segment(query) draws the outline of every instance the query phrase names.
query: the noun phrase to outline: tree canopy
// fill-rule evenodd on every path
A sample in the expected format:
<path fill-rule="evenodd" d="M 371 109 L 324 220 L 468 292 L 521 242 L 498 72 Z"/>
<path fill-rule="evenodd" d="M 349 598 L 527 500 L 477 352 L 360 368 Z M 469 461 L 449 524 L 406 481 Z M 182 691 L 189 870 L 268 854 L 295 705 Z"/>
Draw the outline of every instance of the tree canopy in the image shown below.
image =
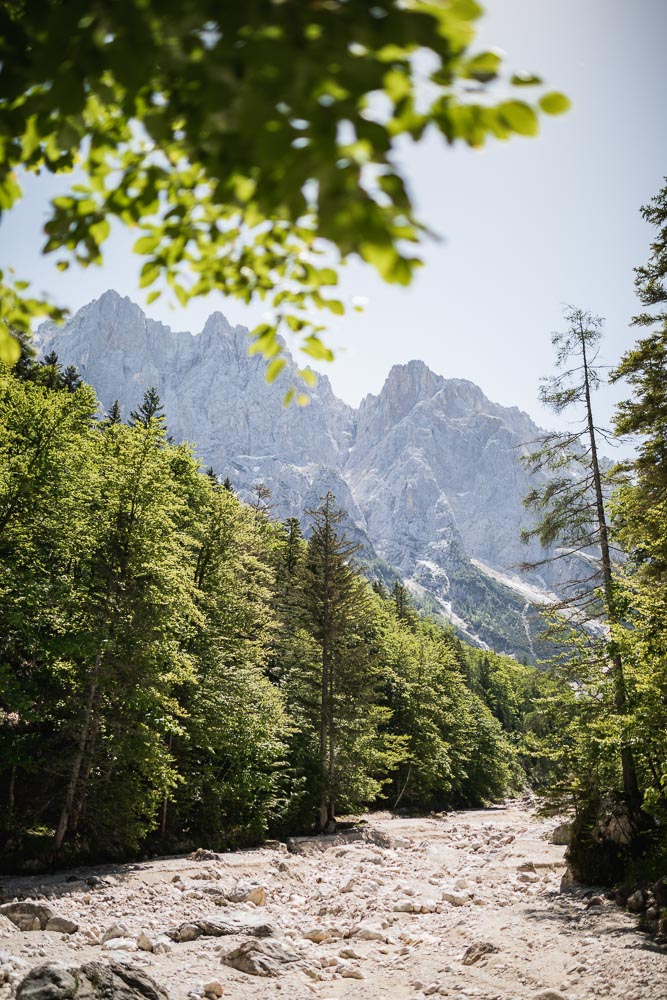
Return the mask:
<path fill-rule="evenodd" d="M 269 379 L 282 368 L 278 330 L 297 333 L 303 352 L 315 358 L 331 358 L 314 310 L 344 311 L 344 304 L 325 291 L 338 283 L 338 266 L 354 255 L 369 263 L 386 281 L 408 284 L 420 262 L 417 248 L 424 233 L 394 154 L 402 136 L 419 140 L 431 126 L 449 142 L 481 146 L 487 139 L 536 134 L 539 112 L 560 113 L 569 107 L 563 94 L 543 92 L 529 100 L 514 95 L 517 88 L 541 86 L 537 76 L 506 73 L 497 52 L 474 50 L 475 29 L 484 9 L 472 0 L 383 0 L 371 6 L 363 0 L 263 0 L 223 5 L 204 0 L 99 0 L 94 6 L 77 0 L 11 0 L 0 7 L 0 212 L 9 211 L 21 197 L 22 172 L 70 173 L 69 191 L 52 201 L 44 252 L 56 254 L 58 268 L 99 263 L 113 220 L 138 230 L 134 250 L 143 258 L 140 282 L 146 288 L 165 282 L 180 303 L 215 290 L 242 299 L 269 298 L 274 319 L 256 328 L 254 347 L 270 359 Z M 33 316 L 62 314 L 52 305 L 28 296 L 26 282 L 0 274 L 0 353 L 7 362 L 19 357 L 9 330 L 28 332 Z M 487 85 L 499 80 L 498 100 L 490 100 Z M 148 294 L 148 303 L 161 294 L 159 286 Z"/>

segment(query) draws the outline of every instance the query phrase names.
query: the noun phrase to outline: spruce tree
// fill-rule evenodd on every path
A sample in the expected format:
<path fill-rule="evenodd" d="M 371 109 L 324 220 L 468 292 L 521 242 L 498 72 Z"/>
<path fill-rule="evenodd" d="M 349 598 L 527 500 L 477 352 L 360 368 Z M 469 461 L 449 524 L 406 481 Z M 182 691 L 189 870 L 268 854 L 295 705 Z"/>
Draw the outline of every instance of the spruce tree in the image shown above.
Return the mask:
<path fill-rule="evenodd" d="M 319 808 L 319 829 L 324 830 L 335 826 L 335 808 L 337 779 L 336 762 L 339 736 L 337 712 L 342 685 L 351 679 L 346 669 L 347 642 L 359 616 L 362 593 L 359 571 L 351 561 L 359 546 L 349 541 L 340 527 L 345 515 L 337 505 L 333 492 L 328 492 L 318 508 L 305 511 L 311 520 L 312 531 L 308 544 L 302 594 L 304 615 L 321 652 L 319 666 L 320 679 L 319 756 L 322 784 Z"/>
<path fill-rule="evenodd" d="M 163 408 L 159 396 L 155 387 L 150 387 L 144 394 L 142 402 L 138 409 L 131 412 L 130 419 L 130 426 L 141 425 L 145 427 L 149 426 L 151 420 L 157 420 L 164 426 L 165 417 Z"/>

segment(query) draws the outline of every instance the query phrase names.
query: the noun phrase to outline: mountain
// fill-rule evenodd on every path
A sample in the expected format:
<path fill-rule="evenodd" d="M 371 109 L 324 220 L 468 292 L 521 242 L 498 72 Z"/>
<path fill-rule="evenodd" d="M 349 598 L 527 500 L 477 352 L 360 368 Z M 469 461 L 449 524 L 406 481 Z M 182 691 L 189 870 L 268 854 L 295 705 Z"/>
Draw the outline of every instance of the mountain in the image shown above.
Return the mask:
<path fill-rule="evenodd" d="M 530 477 L 519 460 L 541 431 L 524 412 L 492 403 L 474 383 L 435 375 L 421 360 L 393 367 L 379 395 L 366 397 L 356 411 L 336 397 L 326 376 L 320 376 L 308 407 L 283 406 L 284 393 L 297 376 L 292 358 L 274 384 L 266 384 L 264 359 L 248 355 L 248 330 L 230 325 L 221 313 L 212 314 L 199 335 L 175 331 L 146 317 L 139 306 L 111 291 L 83 308 L 63 327 L 44 323 L 37 335 L 42 352 L 55 351 L 63 364 L 75 364 L 86 381 L 93 385 L 105 410 L 117 399 L 126 418 L 149 387 L 155 386 L 164 405 L 169 430 L 175 440 L 190 441 L 203 463 L 229 479 L 243 496 L 259 481 L 270 487 L 277 516 L 300 515 L 330 488 L 348 513 L 350 531 L 364 546 L 363 558 L 374 575 L 399 575 L 426 606 L 444 616 L 470 641 L 531 659 L 534 655 L 535 609 L 558 584 L 561 569 L 529 574 L 520 571 L 521 562 L 541 554 L 520 544 L 519 531 L 527 522 L 521 498 L 529 491 Z"/>

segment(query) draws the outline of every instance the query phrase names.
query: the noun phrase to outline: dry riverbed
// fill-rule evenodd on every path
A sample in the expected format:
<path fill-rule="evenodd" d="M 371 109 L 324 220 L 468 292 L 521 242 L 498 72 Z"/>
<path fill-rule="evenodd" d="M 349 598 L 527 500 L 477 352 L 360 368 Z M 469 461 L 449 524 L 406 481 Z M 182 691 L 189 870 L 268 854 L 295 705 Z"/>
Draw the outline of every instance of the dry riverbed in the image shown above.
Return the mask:
<path fill-rule="evenodd" d="M 213 856 L 201 851 L 199 859 L 181 857 L 49 875 L 0 879 L 1 896 L 44 904 L 58 917 L 78 925 L 75 933 L 41 929 L 22 931 L 5 916 L 0 916 L 0 999 L 14 997 L 18 983 L 32 967 L 45 963 L 118 962 L 143 969 L 175 1000 L 220 996 L 245 1000 L 353 998 L 357 1000 L 418 1000 L 427 995 L 463 1000 L 585 1000 L 596 996 L 633 1000 L 667 1000 L 667 954 L 637 930 L 636 919 L 605 899 L 591 905 L 583 889 L 560 894 L 564 849 L 548 842 L 556 821 L 541 820 L 518 804 L 499 809 L 452 814 L 440 819 L 396 819 L 384 814 L 370 816 L 364 840 L 339 843 L 320 851 L 315 843 L 300 847 L 302 853 L 287 853 L 284 846 Z M 44 926 L 49 914 L 26 911 L 33 927 Z"/>

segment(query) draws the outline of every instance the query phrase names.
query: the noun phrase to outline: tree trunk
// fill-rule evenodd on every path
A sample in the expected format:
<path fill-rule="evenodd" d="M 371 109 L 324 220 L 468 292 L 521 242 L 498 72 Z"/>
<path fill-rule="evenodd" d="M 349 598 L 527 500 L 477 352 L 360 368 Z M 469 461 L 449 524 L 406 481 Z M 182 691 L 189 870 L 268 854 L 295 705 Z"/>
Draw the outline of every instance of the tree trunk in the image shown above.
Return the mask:
<path fill-rule="evenodd" d="M 583 327 L 580 322 L 581 339 L 584 374 L 586 413 L 591 452 L 591 465 L 594 483 L 597 519 L 599 529 L 603 586 L 608 619 L 611 627 L 619 623 L 614 590 L 608 531 L 597 449 L 596 436 L 591 403 L 589 369 Z M 633 803 L 639 803 L 641 798 L 633 755 L 629 746 L 621 746 L 621 757 L 624 793 Z M 611 649 L 612 675 L 614 684 L 615 706 L 620 717 L 626 714 L 627 702 L 625 679 L 621 655 L 618 651 Z"/>
<path fill-rule="evenodd" d="M 57 853 L 61 848 L 68 829 L 72 808 L 79 783 L 85 750 L 89 740 L 93 724 L 93 716 L 98 686 L 99 676 L 102 659 L 102 650 L 97 653 L 93 670 L 76 752 L 73 759 L 63 805 L 53 844 L 53 854 Z"/>

